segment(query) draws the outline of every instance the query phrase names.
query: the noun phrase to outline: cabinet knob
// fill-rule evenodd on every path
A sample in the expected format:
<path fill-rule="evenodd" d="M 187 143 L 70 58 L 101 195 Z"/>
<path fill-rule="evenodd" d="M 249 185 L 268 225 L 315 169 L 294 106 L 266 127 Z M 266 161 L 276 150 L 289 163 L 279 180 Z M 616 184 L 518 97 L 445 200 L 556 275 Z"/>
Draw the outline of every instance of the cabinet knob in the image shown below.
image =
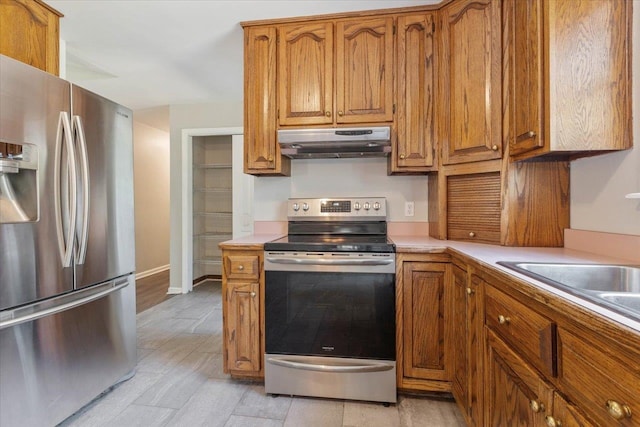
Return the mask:
<path fill-rule="evenodd" d="M 242 264 L 238 266 L 238 270 L 243 271 L 244 269 L 244 264 L 243 266 Z"/>
<path fill-rule="evenodd" d="M 469 237 L 473 238 L 474 237 L 476 236 L 475 232 L 469 232 Z"/>
<path fill-rule="evenodd" d="M 494 145 L 490 148 L 494 151 L 498 151 L 498 147 L 499 149 L 498 145 Z"/>
<path fill-rule="evenodd" d="M 256 292 L 251 292 L 250 294 L 252 298 L 255 298 L 256 294 Z"/>
<path fill-rule="evenodd" d="M 545 411 L 545 407 L 544 404 L 534 399 L 530 401 L 530 407 L 533 412 L 536 413 L 544 412 Z"/>
<path fill-rule="evenodd" d="M 511 320 L 510 317 L 506 317 L 503 315 L 499 315 L 498 318 L 498 323 L 502 325 L 509 324 Z"/>
<path fill-rule="evenodd" d="M 613 400 L 607 400 L 606 405 L 609 415 L 613 418 L 617 420 L 621 420 L 625 418 L 631 418 L 632 414 L 629 406 L 618 402 Z"/>
<path fill-rule="evenodd" d="M 340 110 L 338 111 L 338 115 L 342 117 L 344 113 L 342 112 L 344 111 Z"/>
<path fill-rule="evenodd" d="M 529 132 L 526 132 L 517 136 L 516 138 L 516 142 L 521 142 L 525 140 L 533 138 L 536 136 L 536 132 L 532 131 L 527 131 Z"/>
<path fill-rule="evenodd" d="M 466 288 L 466 292 L 468 295 L 472 295 L 473 293 L 473 292 L 472 288 L 468 287 Z"/>
<path fill-rule="evenodd" d="M 327 117 L 331 117 L 331 113 L 328 109 L 325 113 L 326 118 Z"/>
<path fill-rule="evenodd" d="M 399 157 L 401 160 L 405 159 L 405 154 L 400 154 Z"/>
<path fill-rule="evenodd" d="M 271 156 L 269 156 L 267 160 L 269 161 L 267 162 L 271 162 L 269 163 L 273 162 L 273 157 Z"/>
<path fill-rule="evenodd" d="M 548 427 L 561 427 L 562 425 L 562 423 L 558 420 L 551 416 L 546 416 L 545 419 L 545 421 Z"/>

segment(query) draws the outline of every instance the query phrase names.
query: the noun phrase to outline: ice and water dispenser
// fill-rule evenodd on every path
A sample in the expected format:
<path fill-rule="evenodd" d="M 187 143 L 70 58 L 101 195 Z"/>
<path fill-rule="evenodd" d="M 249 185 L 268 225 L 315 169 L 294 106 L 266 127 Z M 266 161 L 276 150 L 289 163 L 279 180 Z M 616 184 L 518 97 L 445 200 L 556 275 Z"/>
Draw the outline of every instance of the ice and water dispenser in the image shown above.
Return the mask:
<path fill-rule="evenodd" d="M 37 146 L 29 144 L 13 144 L 0 142 L 0 223 L 17 223 L 38 221 L 38 190 L 37 181 L 38 159 Z"/>

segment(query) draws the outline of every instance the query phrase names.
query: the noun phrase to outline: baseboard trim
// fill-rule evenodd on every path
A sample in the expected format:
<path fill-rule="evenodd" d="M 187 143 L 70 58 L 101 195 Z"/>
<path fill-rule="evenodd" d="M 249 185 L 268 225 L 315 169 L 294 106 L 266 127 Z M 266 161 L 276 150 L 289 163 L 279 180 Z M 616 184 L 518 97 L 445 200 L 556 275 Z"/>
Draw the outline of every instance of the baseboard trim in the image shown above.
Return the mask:
<path fill-rule="evenodd" d="M 170 264 L 160 266 L 152 269 L 137 273 L 136 274 L 135 278 L 136 280 L 140 279 L 159 273 L 170 269 Z"/>
<path fill-rule="evenodd" d="M 181 294 L 183 293 L 183 289 L 180 285 L 179 287 L 174 286 L 170 286 L 167 291 L 167 294 Z"/>

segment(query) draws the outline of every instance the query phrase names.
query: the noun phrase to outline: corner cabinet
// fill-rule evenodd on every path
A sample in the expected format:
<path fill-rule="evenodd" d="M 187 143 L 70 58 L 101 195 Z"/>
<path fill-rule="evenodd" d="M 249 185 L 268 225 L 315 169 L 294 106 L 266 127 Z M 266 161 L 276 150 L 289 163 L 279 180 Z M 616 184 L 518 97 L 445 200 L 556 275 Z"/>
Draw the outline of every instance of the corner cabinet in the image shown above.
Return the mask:
<path fill-rule="evenodd" d="M 505 0 L 503 4 L 503 25 L 505 49 L 505 70 L 504 83 L 509 126 L 505 135 L 512 157 L 517 160 L 546 155 L 572 157 L 625 149 L 632 147 L 631 130 L 631 22 L 632 0 L 587 0 L 555 1 L 531 0 Z"/>
<path fill-rule="evenodd" d="M 462 0 L 453 2 L 442 8 L 440 42 L 441 46 L 439 58 L 441 90 L 438 104 L 440 109 L 439 115 L 442 164 L 455 164 L 500 159 L 502 155 L 502 140 L 501 125 L 502 121 L 501 92 L 501 63 L 500 2 L 495 0 Z"/>
<path fill-rule="evenodd" d="M 389 163 L 389 173 L 406 172 L 427 172 L 435 170 L 437 166 L 436 146 L 435 93 L 437 81 L 436 53 L 437 45 L 435 40 L 436 20 L 436 13 L 423 13 L 414 15 L 400 16 L 397 20 L 396 52 L 397 136 L 393 140 L 394 146 Z"/>
<path fill-rule="evenodd" d="M 389 122 L 393 121 L 393 16 L 329 21 L 307 22 L 279 26 L 278 63 L 279 126 L 289 126 Z"/>
<path fill-rule="evenodd" d="M 222 256 L 223 260 L 222 288 L 223 302 L 223 358 L 224 372 L 236 377 L 264 377 L 262 358 L 264 353 L 263 324 L 264 277 L 263 272 L 263 253 L 262 248 L 234 248 L 230 246 L 223 246 Z"/>
<path fill-rule="evenodd" d="M 59 18 L 64 15 L 39 0 L 1 0 L 0 5 L 0 53 L 55 75 L 59 75 Z"/>
<path fill-rule="evenodd" d="M 396 312 L 397 342 L 397 363 L 398 387 L 403 390 L 444 391 L 451 391 L 451 367 L 449 362 L 451 355 L 451 342 L 452 296 L 449 284 L 451 271 L 449 256 L 444 254 L 423 254 L 397 253 L 397 260 Z"/>

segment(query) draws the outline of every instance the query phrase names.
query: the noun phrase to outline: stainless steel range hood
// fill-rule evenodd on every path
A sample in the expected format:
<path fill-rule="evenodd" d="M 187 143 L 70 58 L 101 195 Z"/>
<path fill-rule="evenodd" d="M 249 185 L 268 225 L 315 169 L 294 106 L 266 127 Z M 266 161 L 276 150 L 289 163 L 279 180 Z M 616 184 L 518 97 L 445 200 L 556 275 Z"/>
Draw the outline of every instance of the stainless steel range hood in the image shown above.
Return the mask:
<path fill-rule="evenodd" d="M 390 126 L 385 127 L 351 128 L 326 128 L 279 130 L 277 135 L 282 154 L 294 159 L 317 158 L 344 158 L 367 157 L 385 157 L 391 152 L 391 131 Z"/>

